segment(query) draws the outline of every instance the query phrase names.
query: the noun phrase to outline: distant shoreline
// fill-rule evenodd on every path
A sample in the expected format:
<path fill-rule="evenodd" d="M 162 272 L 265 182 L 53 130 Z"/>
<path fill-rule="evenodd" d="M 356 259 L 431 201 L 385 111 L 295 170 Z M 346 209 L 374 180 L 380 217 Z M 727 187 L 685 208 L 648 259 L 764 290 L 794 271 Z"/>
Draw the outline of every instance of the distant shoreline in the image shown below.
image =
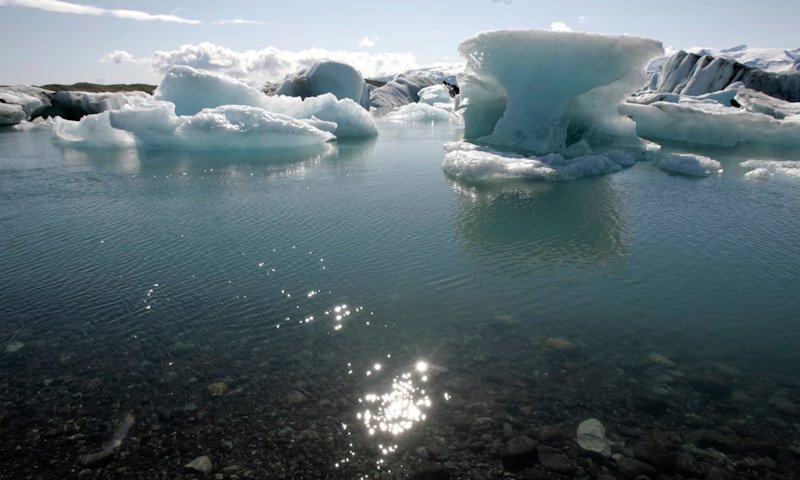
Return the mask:
<path fill-rule="evenodd" d="M 156 88 L 156 85 L 152 85 L 139 83 L 133 84 L 99 84 L 84 82 L 80 82 L 69 85 L 63 84 L 56 84 L 36 85 L 40 88 L 57 92 L 64 91 L 77 91 L 97 93 L 106 92 L 141 91 L 152 95 Z"/>

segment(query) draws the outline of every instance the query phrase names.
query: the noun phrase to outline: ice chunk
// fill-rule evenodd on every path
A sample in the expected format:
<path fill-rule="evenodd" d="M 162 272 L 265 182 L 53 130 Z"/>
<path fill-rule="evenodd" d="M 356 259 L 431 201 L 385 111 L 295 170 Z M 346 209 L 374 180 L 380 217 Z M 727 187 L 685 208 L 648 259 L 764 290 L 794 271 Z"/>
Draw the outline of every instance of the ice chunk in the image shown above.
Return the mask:
<path fill-rule="evenodd" d="M 401 74 L 396 77 L 384 85 L 372 91 L 370 95 L 370 103 L 374 108 L 397 107 L 411 103 L 415 103 L 419 101 L 419 91 L 424 88 L 435 84 L 440 83 L 428 76 L 422 75 L 411 75 Z"/>
<path fill-rule="evenodd" d="M 480 146 L 467 142 L 452 142 L 444 145 L 446 153 L 442 168 L 449 175 L 458 179 L 473 181 L 481 181 L 501 179 L 524 179 L 546 181 L 564 181 L 587 176 L 598 176 L 617 172 L 632 165 L 635 160 L 635 153 L 616 152 L 604 154 L 587 154 L 569 158 L 557 153 L 529 157 L 513 152 L 503 152 L 484 146 Z"/>
<path fill-rule="evenodd" d="M 632 123 L 618 114 L 615 105 L 647 81 L 644 69 L 647 61 L 663 52 L 660 42 L 632 37 L 530 30 L 484 32 L 461 43 L 459 51 L 467 60 L 467 68 L 460 84 L 465 110 L 465 137 L 484 143 L 541 154 L 564 152 L 567 146 L 582 139 L 587 140 L 592 146 L 611 143 L 639 144 Z"/>
<path fill-rule="evenodd" d="M 17 104 L 3 103 L 0 102 L 0 125 L 14 125 L 26 120 L 27 116 L 22 106 Z"/>
<path fill-rule="evenodd" d="M 50 105 L 50 101 L 48 95 L 50 91 L 31 86 L 21 85 L 0 87 L 0 124 L 13 124 L 36 117 L 39 112 Z M 21 118 L 16 107 L 24 113 Z"/>
<path fill-rule="evenodd" d="M 691 176 L 695 176 L 704 177 L 721 172 L 722 168 L 720 162 L 701 155 L 691 154 L 665 153 L 660 152 L 656 154 L 653 164 L 659 168 L 666 171 Z"/>
<path fill-rule="evenodd" d="M 43 117 L 59 117 L 69 120 L 78 120 L 87 115 L 93 115 L 106 111 L 119 109 L 126 105 L 141 105 L 149 101 L 153 97 L 145 92 L 98 92 L 63 91 L 50 94 L 50 105 L 37 114 Z"/>
<path fill-rule="evenodd" d="M 747 111 L 746 109 L 725 106 L 715 101 L 694 99 L 690 97 L 681 97 L 678 103 L 659 101 L 647 105 L 630 103 L 623 104 L 619 109 L 635 121 L 638 134 L 645 138 L 656 140 L 667 140 L 693 144 L 722 146 L 731 147 L 741 145 L 765 145 L 787 147 L 800 147 L 800 116 L 790 116 L 780 120 L 766 114 Z"/>
<path fill-rule="evenodd" d="M 800 161 L 780 161 L 758 160 L 748 160 L 740 164 L 744 169 L 753 169 L 745 174 L 745 178 L 764 179 L 771 179 L 800 180 Z"/>
<path fill-rule="evenodd" d="M 419 99 L 419 103 L 422 103 L 434 106 L 438 106 L 440 104 L 446 104 L 450 105 L 452 110 L 453 99 L 450 97 L 449 92 L 446 86 L 442 84 L 437 84 L 421 89 L 418 93 Z"/>
<path fill-rule="evenodd" d="M 110 122 L 109 111 L 94 115 L 86 116 L 79 121 L 66 120 L 60 117 L 54 117 L 53 130 L 54 138 L 59 144 L 79 147 L 114 148 L 135 147 L 135 139 L 131 133 L 113 128 Z"/>
<path fill-rule="evenodd" d="M 213 108 L 225 105 L 240 105 L 258 107 L 270 112 L 278 113 L 299 119 L 315 119 L 336 123 L 337 127 L 335 133 L 338 138 L 373 136 L 377 134 L 377 127 L 368 112 L 350 99 L 338 100 L 330 93 L 305 99 L 285 96 L 268 96 L 248 85 L 224 74 L 199 70 L 180 65 L 169 70 L 158 87 L 155 98 L 175 104 L 175 110 L 178 115 L 193 115 L 205 108 Z"/>
<path fill-rule="evenodd" d="M 330 93 L 339 99 L 349 98 L 368 110 L 370 106 L 370 96 L 368 87 L 360 73 L 350 65 L 341 62 L 329 61 L 322 61 L 314 64 L 306 69 L 288 76 L 278 87 L 274 94 L 305 98 Z"/>
<path fill-rule="evenodd" d="M 441 121 L 458 122 L 459 118 L 447 110 L 423 103 L 411 103 L 398 108 L 385 115 L 386 119 L 394 121 Z"/>
<path fill-rule="evenodd" d="M 767 72 L 755 67 L 750 67 L 726 58 L 701 55 L 679 51 L 668 60 L 661 71 L 655 91 L 678 93 L 684 95 L 698 95 L 723 89 L 736 82 L 740 82 L 746 87 L 783 100 L 794 102 L 800 101 L 800 74 L 796 72 L 790 73 L 781 73 Z"/>
<path fill-rule="evenodd" d="M 78 122 L 57 118 L 54 130 L 57 140 L 65 144 L 88 147 L 138 147 L 148 149 L 225 150 L 273 149 L 301 147 L 322 144 L 336 137 L 332 134 L 317 127 L 311 123 L 330 128 L 329 124 L 315 120 L 309 122 L 296 119 L 286 115 L 269 112 L 257 107 L 230 105 L 202 110 L 195 115 L 187 116 L 177 116 L 171 103 L 158 101 L 139 108 L 126 108 L 85 117 Z"/>

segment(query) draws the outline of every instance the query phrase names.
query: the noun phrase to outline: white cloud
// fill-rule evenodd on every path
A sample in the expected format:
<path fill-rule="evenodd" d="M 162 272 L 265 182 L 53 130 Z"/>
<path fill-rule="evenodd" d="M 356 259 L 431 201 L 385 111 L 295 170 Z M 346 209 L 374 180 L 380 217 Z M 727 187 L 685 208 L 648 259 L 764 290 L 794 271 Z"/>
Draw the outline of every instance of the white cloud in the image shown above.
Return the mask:
<path fill-rule="evenodd" d="M 587 23 L 587 22 L 589 18 L 588 16 L 582 15 L 583 16 L 579 16 L 578 19 L 579 23 L 583 24 Z"/>
<path fill-rule="evenodd" d="M 412 53 L 389 53 L 345 51 L 334 51 L 318 48 L 314 48 L 297 51 L 280 50 L 274 47 L 239 52 L 208 42 L 184 45 L 175 50 L 155 52 L 152 58 L 136 59 L 126 51 L 115 51 L 107 54 L 100 60 L 109 63 L 136 63 L 149 66 L 154 70 L 162 73 L 174 65 L 187 65 L 192 67 L 226 73 L 234 77 L 252 80 L 280 80 L 288 74 L 309 66 L 319 60 L 335 60 L 350 64 L 360 71 L 366 77 L 380 77 L 421 67 Z"/>
<path fill-rule="evenodd" d="M 551 31 L 562 32 L 572 32 L 573 30 L 565 23 L 555 21 L 557 22 L 552 22 L 550 28 Z"/>
<path fill-rule="evenodd" d="M 268 25 L 268 22 L 257 21 L 251 20 L 241 19 L 233 19 L 218 21 L 214 22 L 214 24 L 223 25 L 227 24 L 236 25 Z"/>
<path fill-rule="evenodd" d="M 136 10 L 116 9 L 108 9 L 87 5 L 67 2 L 59 0 L 0 0 L 0 6 L 11 6 L 31 8 L 52 12 L 96 16 L 111 16 L 119 18 L 141 21 L 158 21 L 191 24 L 198 24 L 202 22 L 185 18 L 173 15 L 152 14 L 145 12 Z"/>
<path fill-rule="evenodd" d="M 359 41 L 358 45 L 362 47 L 366 47 L 370 48 L 375 46 L 377 41 L 377 37 L 373 37 L 365 36 Z"/>
<path fill-rule="evenodd" d="M 121 50 L 117 50 L 109 53 L 103 56 L 100 61 L 103 63 L 110 63 L 114 64 L 131 63 L 137 64 L 142 63 L 135 58 L 129 53 L 126 51 Z"/>

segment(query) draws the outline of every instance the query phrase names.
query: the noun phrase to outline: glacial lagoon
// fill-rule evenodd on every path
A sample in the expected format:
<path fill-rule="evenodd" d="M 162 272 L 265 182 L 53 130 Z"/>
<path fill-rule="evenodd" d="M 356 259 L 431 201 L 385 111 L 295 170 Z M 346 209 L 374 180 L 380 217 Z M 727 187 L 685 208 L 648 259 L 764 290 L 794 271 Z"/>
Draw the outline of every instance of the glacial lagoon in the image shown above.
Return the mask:
<path fill-rule="evenodd" d="M 318 146 L 308 151 L 263 153 L 76 149 L 54 146 L 49 130 L 0 130 L 0 431 L 0 478 L 195 478 L 182 466 L 205 454 L 224 478 L 524 478 L 586 478 L 649 475 L 654 464 L 665 478 L 791 478 L 800 468 L 800 243 L 800 184 L 796 180 L 747 178 L 741 162 L 771 154 L 724 150 L 705 153 L 722 162 L 723 172 L 702 179 L 667 173 L 645 161 L 614 174 L 562 182 L 461 182 L 442 173 L 443 143 L 462 138 L 458 125 L 380 123 L 378 138 Z M 576 427 L 591 417 L 603 423 L 614 458 L 584 451 L 576 442 Z"/>

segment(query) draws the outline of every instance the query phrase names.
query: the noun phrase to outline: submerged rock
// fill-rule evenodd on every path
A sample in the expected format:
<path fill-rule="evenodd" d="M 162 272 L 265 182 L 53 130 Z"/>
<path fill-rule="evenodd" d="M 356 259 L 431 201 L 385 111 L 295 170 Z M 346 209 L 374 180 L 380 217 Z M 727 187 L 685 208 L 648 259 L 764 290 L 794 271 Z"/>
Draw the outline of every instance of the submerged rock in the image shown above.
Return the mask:
<path fill-rule="evenodd" d="M 677 364 L 662 354 L 658 353 L 651 353 L 647 355 L 647 359 L 652 363 L 661 366 L 669 368 L 674 368 Z"/>
<path fill-rule="evenodd" d="M 224 382 L 216 382 L 211 384 L 207 387 L 208 393 L 212 396 L 221 396 L 228 392 L 229 388 L 228 384 Z"/>
<path fill-rule="evenodd" d="M 192 471 L 206 475 L 210 474 L 213 470 L 213 464 L 208 456 L 200 456 L 184 466 L 184 469 Z"/>
<path fill-rule="evenodd" d="M 610 443 L 606 437 L 606 433 L 605 428 L 599 420 L 593 418 L 584 421 L 578 426 L 577 433 L 577 442 L 581 448 L 585 450 L 595 452 L 605 456 L 610 456 L 611 452 L 610 447 Z"/>

